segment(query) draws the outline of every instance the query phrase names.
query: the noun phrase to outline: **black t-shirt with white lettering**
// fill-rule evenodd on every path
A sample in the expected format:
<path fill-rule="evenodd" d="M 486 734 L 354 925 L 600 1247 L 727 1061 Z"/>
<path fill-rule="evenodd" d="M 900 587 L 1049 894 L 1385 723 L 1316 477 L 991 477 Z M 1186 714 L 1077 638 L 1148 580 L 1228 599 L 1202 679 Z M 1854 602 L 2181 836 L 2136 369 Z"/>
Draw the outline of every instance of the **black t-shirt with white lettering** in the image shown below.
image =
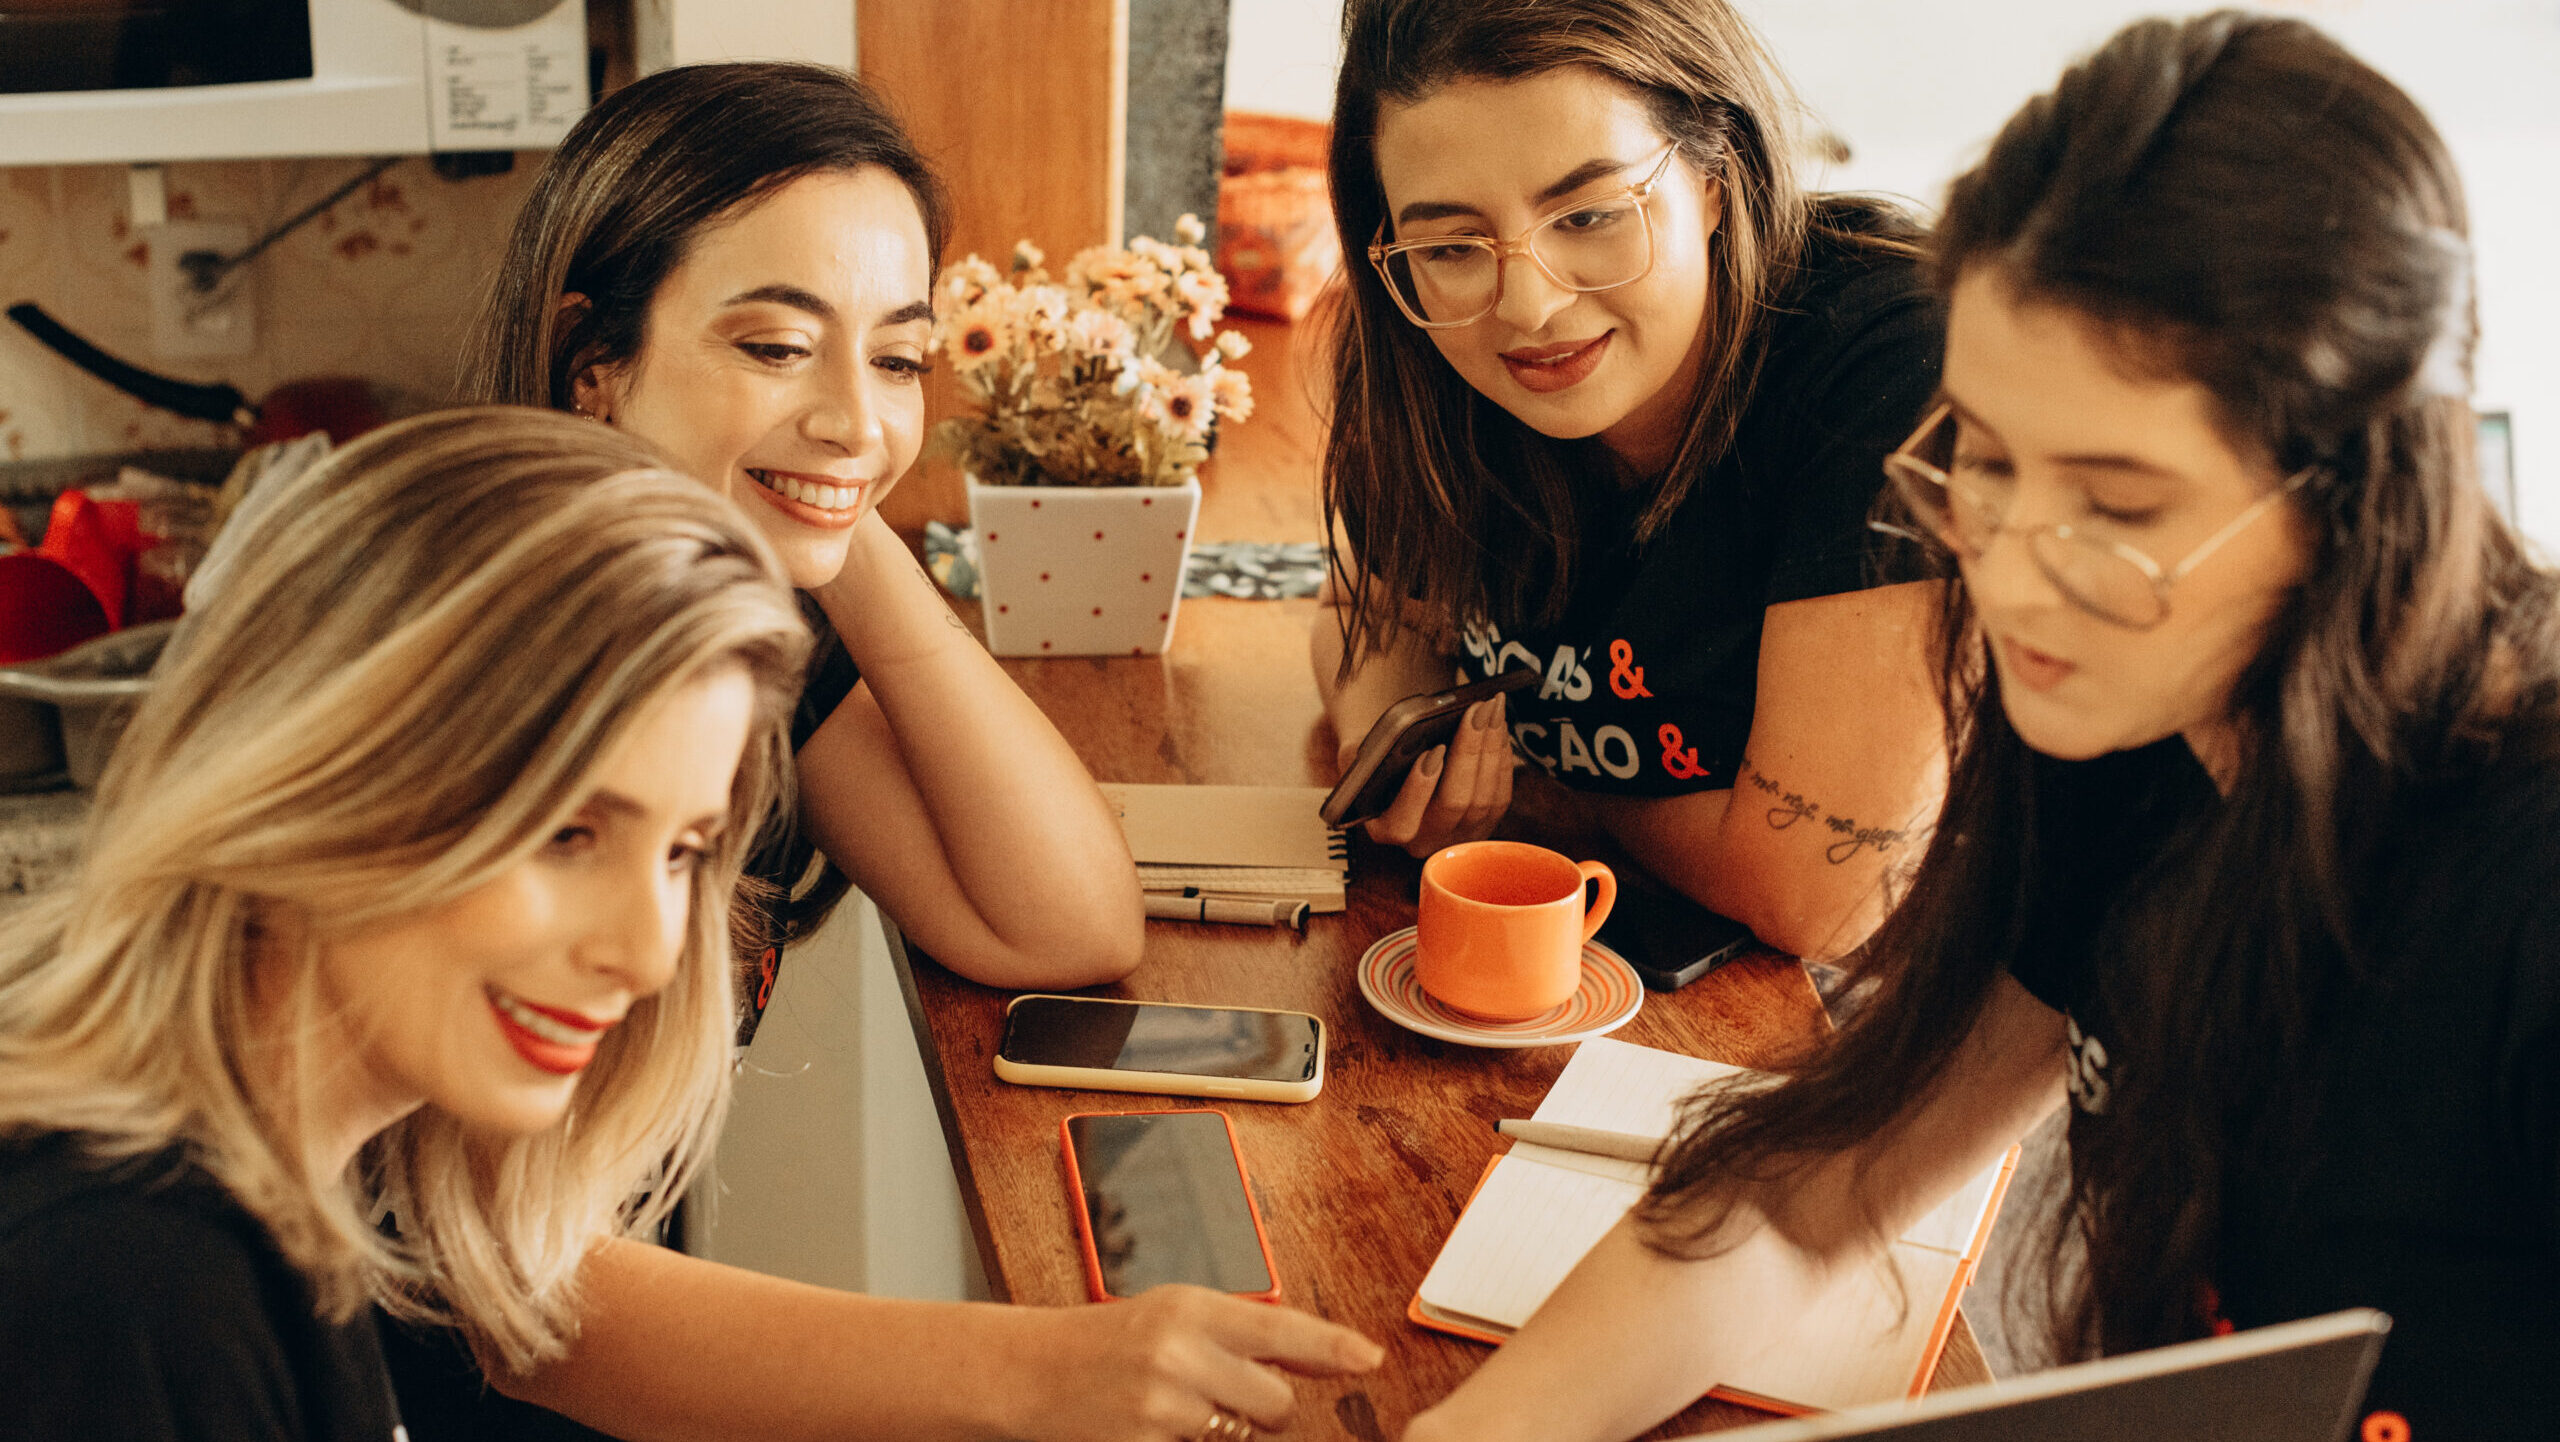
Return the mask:
<path fill-rule="evenodd" d="M 37 1442 L 187 1442 L 218 1438 L 230 1442 L 394 1442 L 404 1436 L 370 1311 L 340 1325 L 320 1319 L 309 1283 L 277 1250 L 265 1228 L 212 1179 L 172 1154 L 101 1166 L 63 1134 L 0 1141 L 0 1437 Z"/>
<path fill-rule="evenodd" d="M 1582 524 L 1590 540 L 1562 620 L 1550 629 L 1495 620 L 1463 628 L 1461 667 L 1468 680 L 1530 665 L 1545 673 L 1540 685 L 1511 694 L 1507 710 L 1519 749 L 1569 787 L 1629 795 L 1668 795 L 1733 787 L 1754 716 L 1763 612 L 1773 605 L 1860 589 L 1881 580 L 1867 520 L 1883 480 L 1881 460 L 1907 436 L 1938 382 L 1943 329 L 1940 309 L 1907 257 L 1819 234 L 1809 245 L 1800 281 L 1771 308 L 1766 358 L 1730 450 L 1701 474 L 1674 516 L 1643 546 L 1633 542 L 1634 524 L 1651 495 L 1592 478 Z"/>
<path fill-rule="evenodd" d="M 2401 1414 L 2411 1442 L 2548 1435 L 2560 1413 L 2560 885 L 2560 767 L 2520 764 L 2411 788 L 2395 803 L 2390 839 L 2357 890 L 2361 967 L 2316 1046 L 2320 1074 L 2301 1082 L 2315 1102 L 2303 1133 L 2304 1174 L 2275 1177 L 2227 1166 L 2214 1284 L 2224 1318 L 2243 1328 L 2369 1305 L 2395 1319 L 2365 1406 Z M 2105 968 L 2139 964 L 2111 957 L 2102 944 L 2107 913 L 2178 828 L 2210 814 L 2217 795 L 2184 743 L 2171 741 L 2081 764 L 2049 763 L 2038 806 L 2038 872 L 2044 881 L 2013 976 L 2070 1020 L 2072 1094 L 2083 1126 L 2128 1124 L 2107 1109 L 2120 1078 L 2102 995 Z"/>

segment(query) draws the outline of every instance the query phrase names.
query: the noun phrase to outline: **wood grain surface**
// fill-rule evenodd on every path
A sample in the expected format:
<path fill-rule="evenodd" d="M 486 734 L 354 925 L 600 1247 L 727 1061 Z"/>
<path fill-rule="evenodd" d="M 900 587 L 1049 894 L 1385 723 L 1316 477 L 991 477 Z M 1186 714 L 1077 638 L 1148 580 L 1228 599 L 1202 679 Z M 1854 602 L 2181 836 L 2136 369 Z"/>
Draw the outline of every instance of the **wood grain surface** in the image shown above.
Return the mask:
<path fill-rule="evenodd" d="M 1369 943 L 1413 922 L 1420 863 L 1398 851 L 1355 840 L 1348 912 L 1311 918 L 1304 935 L 1284 929 L 1150 921 L 1145 959 L 1131 979 L 1094 995 L 1308 1010 L 1327 1024 L 1329 1078 L 1320 1097 L 1301 1105 L 1216 1102 L 1232 1118 L 1287 1302 L 1361 1330 L 1388 1348 L 1379 1372 L 1349 1381 L 1302 1380 L 1296 1437 L 1384 1440 L 1473 1371 L 1488 1349 L 1411 1324 L 1404 1309 L 1497 1146 L 1494 1122 L 1531 1112 L 1573 1049 L 1480 1050 L 1429 1039 L 1386 1022 L 1359 995 L 1353 969 Z M 1315 603 L 1196 599 L 1183 603 L 1173 645 L 1162 657 L 1026 659 L 1004 663 L 1102 781 L 1195 784 L 1329 785 L 1335 742 L 1318 704 L 1306 656 Z M 1085 1302 L 1057 1122 L 1073 1112 L 1172 1109 L 1211 1102 L 1008 1085 L 991 1073 L 1008 995 L 893 948 L 988 1278 L 999 1294 L 1029 1305 Z M 1302 375 L 1312 334 L 1276 323 L 1247 323 L 1261 414 L 1228 435 L 1204 476 L 1201 539 L 1314 540 L 1321 535 L 1314 488 L 1319 434 Z M 1795 961 L 1764 951 L 1671 995 L 1652 994 L 1619 1038 L 1743 1065 L 1766 1065 L 1827 1025 L 1816 993 Z M 1650 1435 L 1667 1437 L 1767 1420 L 1751 1410 L 1703 1400 Z M 1988 1378 L 1970 1330 L 1960 1319 L 1935 1382 L 1947 1386 Z"/>

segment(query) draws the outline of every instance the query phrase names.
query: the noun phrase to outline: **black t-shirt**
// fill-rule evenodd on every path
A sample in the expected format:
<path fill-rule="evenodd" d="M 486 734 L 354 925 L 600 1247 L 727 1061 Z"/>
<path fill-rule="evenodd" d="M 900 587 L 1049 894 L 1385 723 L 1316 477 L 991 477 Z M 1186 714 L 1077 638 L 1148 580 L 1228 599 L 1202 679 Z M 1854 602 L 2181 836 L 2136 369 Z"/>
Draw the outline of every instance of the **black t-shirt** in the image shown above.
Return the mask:
<path fill-rule="evenodd" d="M 404 1437 L 370 1311 L 341 1326 L 319 1319 L 309 1283 L 278 1251 L 263 1226 L 207 1175 L 170 1155 L 104 1166 L 88 1160 L 70 1138 L 58 1134 L 0 1144 L 0 1438 L 150 1442 L 154 1439 L 317 1439 L 382 1442 Z"/>
<path fill-rule="evenodd" d="M 2279 1178 L 2226 1167 L 2216 1288 L 2224 1317 L 2245 1328 L 2356 1306 L 2377 1306 L 2395 1319 L 2365 1405 L 2404 1416 L 2413 1442 L 2548 1435 L 2560 1410 L 2560 887 L 2560 768 L 2517 766 L 2413 789 L 2396 803 L 2390 841 L 2357 891 L 2361 971 L 2320 1039 L 2302 1174 Z M 2109 908 L 2178 827 L 2217 805 L 2211 782 L 2176 739 L 2139 751 L 2051 769 L 2039 807 L 2039 869 L 2050 878 L 2012 972 L 2025 988 L 2071 1018 L 2071 1090 L 2085 1125 L 2106 1125 L 2115 1076 L 2094 940 Z"/>
<path fill-rule="evenodd" d="M 844 701 L 861 679 L 857 666 L 817 605 L 803 594 L 800 607 L 817 640 L 807 679 L 795 706 L 790 735 L 792 749 L 797 754 Z M 787 895 L 804 877 L 816 855 L 815 843 L 796 821 L 796 810 L 785 810 L 760 840 L 744 871 Z M 777 942 L 749 961 L 740 989 L 739 1047 L 749 1045 L 771 997 L 781 961 L 782 946 Z"/>
<path fill-rule="evenodd" d="M 1511 694 L 1508 712 L 1518 748 L 1569 787 L 1631 795 L 1671 795 L 1733 786 L 1754 715 L 1763 613 L 1769 606 L 1872 586 L 1869 511 L 1884 480 L 1880 462 L 1908 434 L 1938 382 L 1943 334 L 1940 310 L 1909 259 L 1819 235 L 1809 246 L 1800 283 L 1773 308 L 1764 363 L 1730 450 L 1698 477 L 1676 514 L 1642 547 L 1632 533 L 1650 490 L 1621 491 L 1604 475 L 1590 478 L 1584 523 L 1588 544 L 1562 621 L 1547 630 L 1492 620 L 1463 629 L 1462 671 L 1470 679 L 1530 665 L 1545 673 L 1540 685 Z"/>

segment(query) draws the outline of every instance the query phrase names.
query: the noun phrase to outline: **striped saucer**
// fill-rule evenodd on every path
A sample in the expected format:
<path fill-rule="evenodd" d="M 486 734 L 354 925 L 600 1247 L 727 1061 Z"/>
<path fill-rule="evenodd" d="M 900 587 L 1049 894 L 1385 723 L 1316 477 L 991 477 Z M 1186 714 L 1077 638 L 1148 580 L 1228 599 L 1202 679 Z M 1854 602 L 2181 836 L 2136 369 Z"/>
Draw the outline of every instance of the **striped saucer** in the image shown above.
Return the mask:
<path fill-rule="evenodd" d="M 1408 927 L 1384 936 L 1363 955 L 1356 974 L 1360 989 L 1373 1008 L 1390 1021 L 1424 1035 L 1459 1044 L 1487 1048 L 1523 1048 L 1575 1042 L 1613 1032 L 1639 1013 L 1644 990 L 1631 967 L 1611 949 L 1595 941 L 1584 942 L 1582 981 L 1575 995 L 1550 1011 L 1516 1022 L 1491 1021 L 1455 1010 L 1425 992 L 1415 976 L 1416 928 Z"/>

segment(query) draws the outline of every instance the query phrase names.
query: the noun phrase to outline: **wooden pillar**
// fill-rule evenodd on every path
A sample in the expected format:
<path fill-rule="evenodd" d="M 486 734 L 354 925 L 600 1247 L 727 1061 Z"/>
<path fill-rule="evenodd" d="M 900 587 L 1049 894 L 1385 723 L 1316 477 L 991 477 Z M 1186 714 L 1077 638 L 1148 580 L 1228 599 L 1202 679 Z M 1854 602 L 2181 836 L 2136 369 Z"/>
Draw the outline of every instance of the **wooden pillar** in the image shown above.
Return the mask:
<path fill-rule="evenodd" d="M 1125 165 L 1128 0 L 860 0 L 856 7 L 856 60 L 862 74 L 886 95 L 951 187 L 956 221 L 948 258 L 976 253 L 1002 266 L 1017 240 L 1029 238 L 1059 264 L 1080 248 L 1120 242 Z M 958 474 L 945 465 L 925 462 L 883 503 L 883 516 L 901 531 L 919 529 L 928 518 L 960 523 L 967 507 Z M 938 375 L 928 388 L 928 420 L 938 420 L 956 409 L 946 378 Z"/>

